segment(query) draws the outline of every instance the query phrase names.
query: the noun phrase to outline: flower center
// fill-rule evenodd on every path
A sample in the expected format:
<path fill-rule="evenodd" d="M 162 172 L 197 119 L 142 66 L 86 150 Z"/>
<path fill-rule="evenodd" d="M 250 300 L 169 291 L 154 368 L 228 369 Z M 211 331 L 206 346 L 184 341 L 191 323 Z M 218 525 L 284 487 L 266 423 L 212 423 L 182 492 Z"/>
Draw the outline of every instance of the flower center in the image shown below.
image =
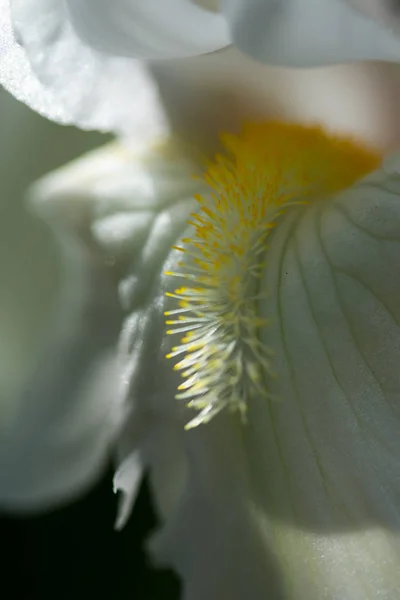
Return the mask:
<path fill-rule="evenodd" d="M 192 231 L 173 249 L 182 254 L 182 260 L 177 262 L 178 269 L 165 274 L 185 279 L 185 285 L 168 294 L 176 303 L 176 309 L 166 311 L 168 334 L 184 334 L 179 345 L 173 347 L 167 358 L 181 357 L 173 368 L 181 373 L 183 380 L 176 397 L 200 412 L 186 425 L 186 429 L 207 422 L 225 407 L 238 412 L 245 418 L 248 398 L 256 394 L 269 400 L 268 379 L 274 376 L 271 360 L 273 352 L 260 341 L 260 329 L 268 325 L 268 321 L 259 317 L 257 307 L 262 297 L 259 290 L 259 280 L 267 263 L 269 236 L 281 216 L 290 206 L 308 203 L 346 188 L 379 165 L 380 156 L 347 139 L 330 136 L 319 128 L 274 122 L 247 125 L 240 136 L 224 135 L 222 139 L 227 155 L 217 155 L 203 176 L 211 193 L 195 197 L 200 207 L 188 223 Z"/>

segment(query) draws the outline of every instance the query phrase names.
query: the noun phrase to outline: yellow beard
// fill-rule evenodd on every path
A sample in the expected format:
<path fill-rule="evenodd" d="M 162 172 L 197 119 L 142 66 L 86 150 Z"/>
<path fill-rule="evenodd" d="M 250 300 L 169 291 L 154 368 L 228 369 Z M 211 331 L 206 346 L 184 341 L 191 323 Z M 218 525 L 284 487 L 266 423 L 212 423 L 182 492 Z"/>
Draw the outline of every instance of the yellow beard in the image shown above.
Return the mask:
<path fill-rule="evenodd" d="M 380 165 L 381 156 L 350 140 L 329 135 L 320 128 L 273 122 L 246 125 L 240 136 L 225 135 L 221 138 L 228 155 L 217 155 L 203 176 L 211 194 L 198 196 L 199 209 L 188 223 L 192 230 L 190 237 L 183 238 L 175 250 L 183 253 L 183 260 L 177 264 L 181 270 L 165 273 L 170 276 L 184 278 L 187 284 L 166 295 L 176 300 L 177 308 L 166 312 L 169 335 L 184 333 L 179 345 L 172 348 L 167 358 L 184 355 L 173 367 L 180 372 L 184 380 L 178 389 L 177 398 L 186 400 L 187 404 L 200 412 L 186 427 L 191 428 L 208 421 L 224 407 L 238 411 L 245 417 L 248 396 L 256 393 L 268 398 L 268 377 L 274 377 L 271 360 L 274 351 L 260 342 L 259 330 L 269 322 L 258 317 L 257 303 L 262 297 L 259 292 L 259 279 L 268 261 L 268 236 L 282 215 L 290 206 L 309 203 L 345 189 Z"/>

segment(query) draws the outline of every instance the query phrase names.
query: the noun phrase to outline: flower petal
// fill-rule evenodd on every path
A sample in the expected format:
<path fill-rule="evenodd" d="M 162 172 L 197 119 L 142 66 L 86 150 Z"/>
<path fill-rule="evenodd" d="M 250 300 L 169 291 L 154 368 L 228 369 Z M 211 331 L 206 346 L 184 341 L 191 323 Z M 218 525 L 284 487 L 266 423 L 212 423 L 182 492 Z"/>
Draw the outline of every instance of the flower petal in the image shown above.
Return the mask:
<path fill-rule="evenodd" d="M 122 492 L 117 528 L 121 527 L 129 516 L 143 466 L 154 465 L 152 483 L 160 493 L 159 509 L 168 514 L 176 504 L 183 486 L 186 461 L 183 450 L 183 431 L 179 414 L 179 406 L 173 399 L 175 381 L 170 383 L 170 391 L 173 411 L 167 404 L 161 416 L 158 409 L 162 402 L 158 396 L 152 400 L 145 392 L 159 380 L 154 377 L 159 362 L 168 373 L 171 366 L 166 364 L 159 342 L 164 330 L 164 317 L 159 315 L 160 302 L 154 299 L 154 284 L 160 279 L 170 248 L 182 231 L 189 213 L 194 206 L 193 194 L 203 186 L 191 176 L 199 169 L 190 159 L 187 152 L 183 153 L 172 143 L 167 142 L 139 150 L 115 142 L 87 155 L 47 176 L 37 183 L 33 190 L 34 197 L 40 200 L 41 209 L 51 218 L 56 217 L 75 229 L 101 260 L 109 264 L 125 314 L 119 350 L 118 363 L 122 371 L 109 397 L 117 398 L 118 414 L 121 402 L 124 423 L 118 446 L 118 467 L 114 482 L 115 490 Z"/>
<path fill-rule="evenodd" d="M 55 330 L 46 353 L 40 357 L 35 374 L 27 383 L 24 393 L 14 401 L 14 409 L 0 427 L 0 506 L 13 512 L 39 510 L 68 500 L 89 487 L 109 460 L 116 434 L 128 412 L 123 405 L 126 373 L 121 373 L 115 350 L 121 327 L 120 300 L 139 315 L 145 306 L 154 280 L 176 235 L 183 200 L 191 197 L 196 186 L 190 177 L 195 169 L 188 158 L 182 158 L 168 145 L 152 145 L 145 151 L 115 143 L 89 154 L 46 176 L 32 187 L 31 196 L 36 210 L 51 225 L 64 253 L 67 270 L 66 290 L 55 321 Z M 129 512 L 140 479 L 143 460 L 137 453 L 128 459 L 135 442 L 123 437 L 120 450 L 121 466 L 114 485 L 124 493 L 119 520 L 120 524 Z M 129 266 L 129 277 L 118 285 Z"/>
<path fill-rule="evenodd" d="M 269 298 L 260 302 L 260 313 L 272 321 L 264 331 L 264 342 L 275 351 L 274 367 L 279 377 L 266 381 L 275 401 L 257 397 L 249 402 L 248 423 L 243 427 L 235 416 L 222 414 L 207 425 L 188 432 L 184 440 L 189 463 L 185 492 L 153 547 L 159 559 L 175 566 L 184 580 L 186 600 L 222 598 L 241 599 L 246 593 L 256 600 L 269 596 L 275 600 L 317 600 L 397 598 L 400 588 L 399 562 L 400 558 L 400 447 L 399 430 L 400 370 L 400 199 L 399 158 L 388 161 L 383 169 L 337 197 L 293 210 L 275 228 L 268 251 L 268 261 L 262 286 Z M 164 408 L 171 385 L 161 370 L 159 384 Z"/>
<path fill-rule="evenodd" d="M 76 35 L 71 25 L 64 3 L 57 0 L 11 0 L 12 14 L 9 0 L 0 0 L 0 83 L 18 99 L 48 118 L 64 124 L 74 124 L 86 129 L 122 132 L 142 138 L 165 134 L 168 129 L 155 85 L 143 65 L 137 61 L 105 56 L 88 48 Z"/>
<path fill-rule="evenodd" d="M 307 67 L 366 60 L 400 61 L 400 38 L 395 35 L 389 27 L 375 20 L 341 0 L 224 0 L 223 9 L 230 24 L 233 43 L 241 50 L 256 59 L 267 64 L 297 67 Z"/>
<path fill-rule="evenodd" d="M 222 15 L 205 9 L 188 0 L 145 0 L 115 0 L 111 3 L 107 0 L 66 0 L 72 20 L 77 31 L 84 41 L 97 50 L 120 56 L 150 59 L 167 59 L 208 53 L 230 44 L 226 23 Z"/>
<path fill-rule="evenodd" d="M 51 329 L 51 337 L 44 352 L 40 354 L 34 372 L 23 387 L 23 392 L 14 399 L 15 406 L 11 416 L 1 427 L 0 446 L 0 506 L 13 512 L 42 510 L 67 501 L 88 489 L 100 475 L 110 458 L 111 447 L 119 426 L 119 409 L 114 393 L 119 377 L 115 353 L 115 343 L 120 327 L 121 316 L 115 288 L 107 270 L 90 252 L 58 223 L 55 227 L 55 232 L 64 255 L 66 271 L 66 287 Z"/>

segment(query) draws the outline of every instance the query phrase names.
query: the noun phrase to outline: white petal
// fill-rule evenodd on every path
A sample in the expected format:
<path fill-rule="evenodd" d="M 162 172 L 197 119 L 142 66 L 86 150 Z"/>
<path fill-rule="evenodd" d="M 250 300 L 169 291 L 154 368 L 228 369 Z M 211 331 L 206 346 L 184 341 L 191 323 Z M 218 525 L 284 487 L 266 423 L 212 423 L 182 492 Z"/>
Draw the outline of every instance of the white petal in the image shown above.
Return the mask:
<path fill-rule="evenodd" d="M 15 0 L 11 2 L 13 20 L 12 24 L 9 0 L 0 0 L 0 83 L 16 97 L 41 114 L 62 124 L 74 124 L 87 129 L 123 132 L 142 138 L 165 134 L 167 127 L 156 88 L 144 66 L 137 61 L 105 56 L 92 50 L 82 43 L 73 30 L 64 3 L 57 0 Z"/>
<path fill-rule="evenodd" d="M 120 379 L 113 393 L 124 405 L 123 417 L 126 421 L 118 445 L 118 467 L 115 482 L 115 489 L 123 493 L 116 527 L 121 527 L 129 516 L 143 466 L 153 465 L 153 483 L 161 493 L 158 504 L 160 510 L 168 514 L 176 504 L 182 489 L 185 476 L 186 460 L 183 450 L 183 430 L 179 413 L 179 406 L 173 399 L 175 382 L 169 383 L 169 396 L 172 400 L 172 409 L 167 403 L 161 415 L 157 408 L 163 405 L 162 398 L 148 396 L 149 385 L 158 385 L 158 363 L 169 373 L 170 365 L 166 363 L 160 341 L 163 331 L 163 318 L 159 313 L 160 303 L 154 297 L 154 283 L 161 277 L 170 248 L 180 234 L 194 205 L 193 194 L 203 186 L 191 176 L 198 170 L 186 153 L 182 155 L 172 144 L 156 145 L 140 151 L 118 144 L 111 144 L 70 164 L 47 176 L 34 187 L 33 194 L 40 202 L 40 208 L 51 218 L 56 218 L 78 229 L 101 257 L 109 264 L 119 290 L 120 301 L 126 312 L 119 349 Z"/>
<path fill-rule="evenodd" d="M 233 43 L 242 51 L 267 64 L 300 67 L 318 66 L 364 60 L 377 60 L 400 61 L 400 35 L 396 36 L 389 27 L 375 20 L 341 0 L 223 0 L 223 9 L 230 24 Z"/>
<path fill-rule="evenodd" d="M 139 314 L 150 293 L 154 278 L 154 270 L 158 273 L 173 241 L 183 200 L 192 196 L 196 185 L 190 178 L 195 169 L 188 159 L 179 157 L 172 147 L 155 145 L 143 150 L 111 143 L 102 149 L 89 154 L 45 177 L 32 188 L 31 195 L 36 210 L 51 224 L 65 254 L 68 277 L 63 300 L 55 319 L 56 330 L 49 341 L 48 350 L 39 360 L 35 375 L 26 383 L 24 395 L 14 399 L 14 409 L 0 427 L 0 506 L 12 511 L 37 510 L 66 501 L 90 486 L 109 460 L 115 436 L 127 412 L 122 404 L 125 391 L 126 369 L 121 373 L 115 350 L 121 326 L 121 312 L 118 297 L 118 281 L 127 271 L 138 274 L 137 285 L 126 294 L 129 308 Z M 129 512 L 140 477 L 142 461 L 138 456 L 134 463 L 135 469 L 128 468 L 130 477 L 117 477 L 116 486 L 124 491 L 125 501 L 121 506 L 120 522 Z M 120 453 L 122 460 L 131 452 L 133 441 L 123 436 Z"/>
<path fill-rule="evenodd" d="M 42 172 L 69 155 L 77 154 L 93 142 L 94 136 L 60 130 L 29 110 L 5 93 L 0 95 L 0 113 L 2 139 L 7 140 L 0 152 L 1 210 L 0 247 L 1 257 L 0 328 L 1 332 L 0 363 L 0 507 L 15 511 L 41 509 L 82 493 L 98 478 L 109 457 L 109 447 L 115 431 L 112 406 L 106 392 L 115 374 L 112 346 L 118 333 L 119 306 L 108 277 L 77 240 L 61 217 L 54 226 L 54 232 L 25 206 L 24 192 L 35 173 Z M 64 304 L 57 308 L 61 287 L 64 294 Z M 94 327 L 96 331 L 93 341 L 88 343 Z M 90 316 L 83 314 L 86 306 Z"/>
<path fill-rule="evenodd" d="M 115 343 L 120 327 L 120 311 L 115 287 L 103 264 L 59 226 L 55 228 L 65 258 L 66 286 L 58 311 L 50 327 L 51 336 L 44 353 L 40 346 L 34 371 L 23 387 L 23 392 L 14 399 L 15 406 L 11 418 L 2 424 L 0 439 L 0 507 L 12 511 L 41 510 L 67 501 L 88 489 L 99 476 L 110 459 L 111 446 L 119 426 L 117 398 L 114 392 L 118 385 L 119 375 L 115 353 Z"/>
<path fill-rule="evenodd" d="M 184 436 L 188 467 L 185 491 L 154 546 L 157 556 L 165 563 L 172 563 L 184 580 L 185 600 L 220 599 L 241 600 L 246 594 L 253 599 L 306 600 L 394 600 L 400 593 L 400 510 L 400 410 L 400 184 L 397 158 L 387 162 L 384 169 L 340 196 L 289 213 L 274 232 L 268 252 L 269 258 L 262 289 L 270 296 L 260 304 L 261 313 L 273 321 L 265 331 L 265 341 L 276 353 L 274 365 L 279 377 L 267 383 L 276 400 L 255 399 L 249 403 L 248 423 L 243 427 L 235 417 L 225 413 Z M 157 364 L 158 382 L 147 383 L 153 408 L 163 414 L 171 403 L 171 383 L 176 377 Z M 153 310 L 152 332 L 162 325 L 162 307 Z M 156 338 L 149 332 L 153 353 Z"/>
<path fill-rule="evenodd" d="M 222 48 L 230 43 L 226 23 L 222 15 L 204 9 L 189 0 L 147 0 L 112 0 L 66 0 L 75 27 L 83 40 L 97 50 L 120 56 L 150 59 L 164 59 L 203 54 Z"/>

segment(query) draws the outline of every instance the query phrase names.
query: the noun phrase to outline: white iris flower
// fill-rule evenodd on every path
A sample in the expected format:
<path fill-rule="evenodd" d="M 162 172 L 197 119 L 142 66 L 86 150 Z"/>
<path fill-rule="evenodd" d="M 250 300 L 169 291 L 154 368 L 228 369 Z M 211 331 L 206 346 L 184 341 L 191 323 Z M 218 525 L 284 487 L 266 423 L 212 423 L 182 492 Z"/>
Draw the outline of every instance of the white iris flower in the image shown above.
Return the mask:
<path fill-rule="evenodd" d="M 400 157 L 383 159 L 375 151 L 317 128 L 273 122 L 244 125 L 240 134 L 223 137 L 224 150 L 202 170 L 196 153 L 169 140 L 139 149 L 118 142 L 44 178 L 32 190 L 33 200 L 63 240 L 68 229 L 67 255 L 74 258 L 72 291 L 86 282 L 93 283 L 84 300 L 93 316 L 89 330 L 78 326 L 69 347 L 70 330 L 61 333 L 59 353 L 74 362 L 82 346 L 88 362 L 70 397 L 100 398 L 95 410 L 105 437 L 97 438 L 94 413 L 80 423 L 102 449 L 110 444 L 121 420 L 115 488 L 123 491 L 118 528 L 127 521 L 143 468 L 148 468 L 162 528 L 151 544 L 154 558 L 176 569 L 182 578 L 184 599 L 365 600 L 395 600 L 400 596 L 399 539 L 400 262 Z M 6 87 L 35 109 L 56 120 L 121 132 L 136 140 L 167 133 L 169 128 L 154 81 L 135 58 L 168 59 L 221 50 L 231 43 L 264 63 L 304 66 L 362 59 L 400 59 L 400 42 L 387 27 L 386 12 L 361 1 L 222 1 L 219 6 L 180 0 L 165 2 L 57 0 L 11 1 L 15 39 L 10 28 L 10 5 L 3 0 L 0 25 L 7 34 L 0 58 L 0 78 Z M 42 495 L 55 501 L 83 484 L 84 474 L 74 478 L 74 439 L 51 435 L 75 429 L 52 427 L 51 401 L 40 415 L 47 435 L 68 450 L 56 487 Z M 1 492 L 3 503 L 23 502 L 37 482 L 6 481 Z M 113 353 L 114 333 L 101 334 L 110 315 L 120 325 L 116 294 L 124 316 L 118 351 Z M 44 437 L 43 461 L 50 446 Z"/>
<path fill-rule="evenodd" d="M 153 556 L 177 569 L 184 582 L 184 598 L 251 598 L 334 599 L 395 598 L 400 588 L 398 572 L 399 466 L 398 416 L 400 343 L 399 310 L 400 195 L 399 160 L 394 156 L 379 167 L 380 157 L 349 142 L 325 136 L 320 130 L 272 123 L 246 128 L 238 138 L 226 137 L 229 150 L 210 166 L 205 177 L 192 178 L 199 170 L 186 154 L 168 144 L 152 148 L 140 155 L 118 145 L 99 151 L 43 179 L 33 191 L 39 202 L 57 212 L 69 207 L 71 214 L 85 214 L 92 247 L 115 279 L 125 316 L 119 348 L 120 384 L 114 391 L 125 404 L 126 421 L 119 439 L 120 465 L 114 485 L 124 492 L 118 527 L 127 519 L 143 466 L 150 469 L 151 482 L 163 528 L 152 544 Z"/>

